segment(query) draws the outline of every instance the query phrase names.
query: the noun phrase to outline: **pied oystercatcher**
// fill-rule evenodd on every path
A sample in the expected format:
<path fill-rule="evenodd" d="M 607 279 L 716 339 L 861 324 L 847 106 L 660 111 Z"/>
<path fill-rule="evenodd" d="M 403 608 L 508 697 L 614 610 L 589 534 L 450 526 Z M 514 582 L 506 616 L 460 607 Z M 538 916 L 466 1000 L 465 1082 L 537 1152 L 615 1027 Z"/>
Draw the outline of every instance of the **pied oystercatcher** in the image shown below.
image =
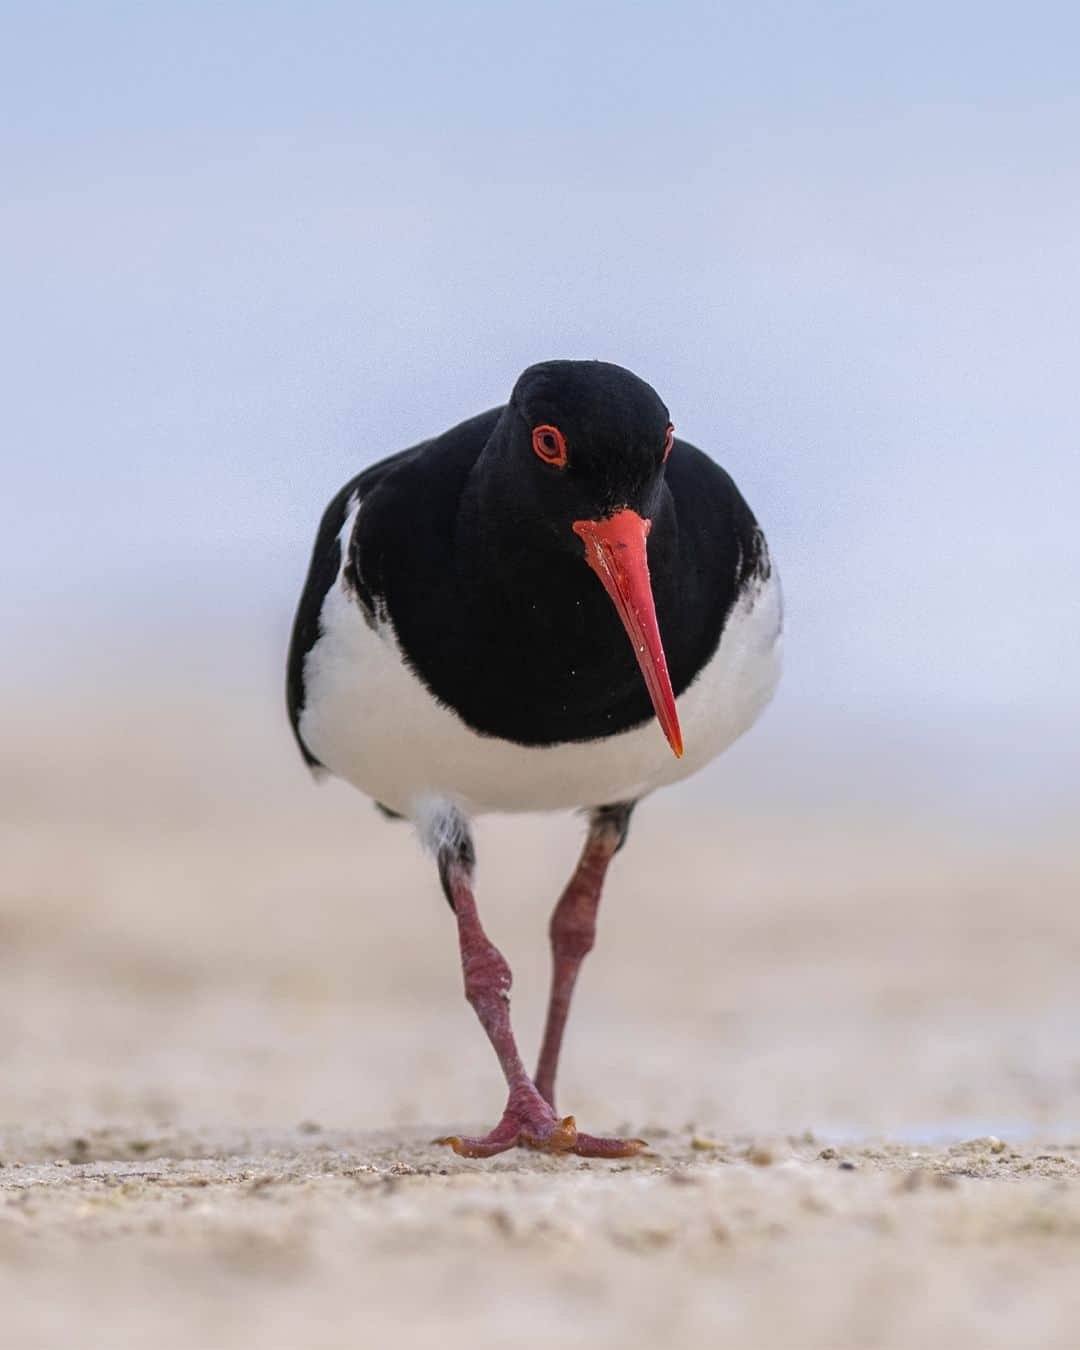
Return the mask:
<path fill-rule="evenodd" d="M 730 477 L 698 448 L 675 438 L 668 410 L 651 386 L 622 367 L 597 361 L 549 361 L 529 367 L 518 380 L 508 402 L 366 469 L 340 490 L 324 513 L 294 625 L 288 661 L 288 711 L 302 754 L 313 770 L 329 770 L 371 796 L 387 815 L 409 818 L 437 862 L 442 886 L 456 917 L 466 993 L 498 1055 L 510 1091 L 500 1123 L 485 1137 L 443 1139 L 464 1156 L 487 1156 L 517 1145 L 590 1157 L 636 1153 L 644 1141 L 592 1137 L 555 1112 L 554 1081 L 565 1022 L 580 963 L 594 943 L 596 913 L 606 869 L 625 839 L 632 811 L 640 798 L 701 768 L 757 720 L 779 676 L 781 605 L 779 585 L 762 531 Z M 472 815 L 584 807 L 590 824 L 581 859 L 551 917 L 554 977 L 537 1073 L 530 1078 L 515 1044 L 509 1017 L 510 968 L 481 928 L 473 892 Z"/>

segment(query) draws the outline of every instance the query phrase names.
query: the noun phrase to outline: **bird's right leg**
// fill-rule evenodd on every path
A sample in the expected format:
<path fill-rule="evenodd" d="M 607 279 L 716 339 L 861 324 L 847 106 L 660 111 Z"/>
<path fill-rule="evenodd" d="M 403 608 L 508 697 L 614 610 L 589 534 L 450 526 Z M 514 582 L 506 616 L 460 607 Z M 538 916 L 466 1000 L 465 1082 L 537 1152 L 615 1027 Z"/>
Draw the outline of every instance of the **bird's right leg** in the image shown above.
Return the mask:
<path fill-rule="evenodd" d="M 509 1012 L 509 995 L 512 977 L 508 963 L 487 936 L 480 922 L 473 891 L 474 851 L 467 827 L 459 817 L 438 850 L 439 870 L 443 888 L 456 916 L 466 998 L 472 1005 L 496 1053 L 508 1085 L 509 1097 L 502 1117 L 494 1129 L 482 1137 L 447 1136 L 437 1142 L 449 1144 L 462 1157 L 487 1157 L 518 1145 L 550 1152 L 573 1152 L 586 1156 L 625 1156 L 639 1151 L 644 1142 L 602 1139 L 578 1134 L 573 1116 L 560 1119 L 541 1095 L 525 1069 L 513 1035 Z"/>

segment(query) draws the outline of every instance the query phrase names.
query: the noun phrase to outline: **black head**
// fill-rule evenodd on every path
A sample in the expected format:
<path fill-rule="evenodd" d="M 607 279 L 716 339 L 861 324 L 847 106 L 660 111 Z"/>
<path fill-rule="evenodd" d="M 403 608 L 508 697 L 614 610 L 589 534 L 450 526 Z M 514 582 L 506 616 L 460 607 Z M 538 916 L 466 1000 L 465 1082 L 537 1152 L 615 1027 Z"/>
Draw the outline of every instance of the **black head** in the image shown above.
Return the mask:
<path fill-rule="evenodd" d="M 672 435 L 669 411 L 653 388 L 629 370 L 602 361 L 548 361 L 526 368 L 514 386 L 501 432 L 500 469 L 513 472 L 521 498 L 531 498 L 541 517 L 554 524 L 585 518 L 603 518 L 628 505 L 647 517 L 653 512 Z"/>
<path fill-rule="evenodd" d="M 485 508 L 481 513 L 482 527 L 498 536 L 503 561 L 525 551 L 534 563 L 547 558 L 574 572 L 584 561 L 602 582 L 629 637 L 658 718 L 676 756 L 682 753 L 681 735 L 653 600 L 645 543 L 656 524 L 663 526 L 665 514 L 664 466 L 674 440 L 668 410 L 649 384 L 619 366 L 597 361 L 550 361 L 529 367 L 518 379 L 508 404 L 476 464 Z M 567 587 L 567 604 L 574 590 Z"/>

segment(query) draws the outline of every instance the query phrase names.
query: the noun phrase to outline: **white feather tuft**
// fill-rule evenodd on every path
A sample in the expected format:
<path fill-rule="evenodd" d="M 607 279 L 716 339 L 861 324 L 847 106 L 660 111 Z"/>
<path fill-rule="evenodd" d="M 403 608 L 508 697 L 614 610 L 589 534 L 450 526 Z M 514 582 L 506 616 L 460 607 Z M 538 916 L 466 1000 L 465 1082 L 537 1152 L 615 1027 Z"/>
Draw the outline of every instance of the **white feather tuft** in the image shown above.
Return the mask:
<path fill-rule="evenodd" d="M 425 796 L 413 801 L 411 817 L 416 827 L 421 844 L 428 853 L 437 858 L 446 851 L 457 856 L 470 847 L 470 834 L 468 820 L 458 807 L 446 798 L 434 796 Z"/>

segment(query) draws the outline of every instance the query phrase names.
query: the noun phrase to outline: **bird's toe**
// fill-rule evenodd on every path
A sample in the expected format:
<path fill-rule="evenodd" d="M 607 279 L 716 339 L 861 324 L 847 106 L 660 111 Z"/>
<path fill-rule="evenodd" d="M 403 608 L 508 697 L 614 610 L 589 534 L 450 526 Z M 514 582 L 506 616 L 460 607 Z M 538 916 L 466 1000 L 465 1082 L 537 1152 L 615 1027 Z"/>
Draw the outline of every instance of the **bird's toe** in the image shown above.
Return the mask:
<path fill-rule="evenodd" d="M 518 1142 L 518 1135 L 500 1136 L 493 1132 L 487 1136 L 475 1137 L 453 1135 L 436 1138 L 433 1142 L 440 1145 L 449 1146 L 459 1156 L 470 1158 L 483 1158 L 493 1156 L 514 1147 Z"/>
<path fill-rule="evenodd" d="M 639 1138 L 626 1139 L 615 1137 L 603 1137 L 582 1133 L 578 1133 L 571 1151 L 580 1156 L 602 1158 L 617 1158 L 635 1156 L 648 1147 L 647 1141 Z"/>

